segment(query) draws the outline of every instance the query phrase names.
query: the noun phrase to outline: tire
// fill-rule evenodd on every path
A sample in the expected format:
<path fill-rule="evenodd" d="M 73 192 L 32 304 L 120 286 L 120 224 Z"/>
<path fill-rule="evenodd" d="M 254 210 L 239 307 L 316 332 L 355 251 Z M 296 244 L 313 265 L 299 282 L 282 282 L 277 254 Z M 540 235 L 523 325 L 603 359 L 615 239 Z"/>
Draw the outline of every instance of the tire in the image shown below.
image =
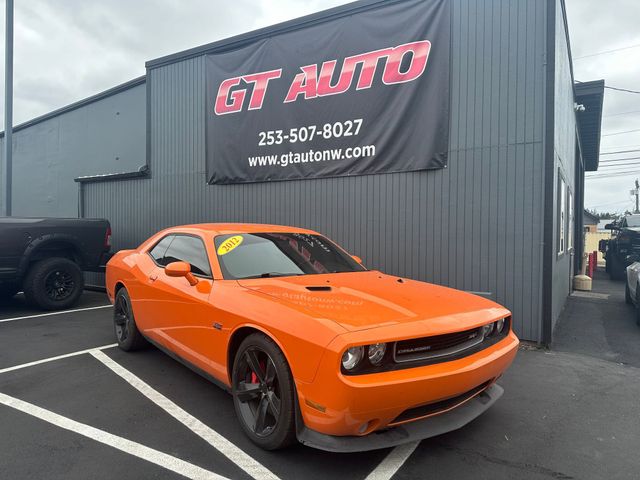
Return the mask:
<path fill-rule="evenodd" d="M 125 288 L 121 288 L 117 293 L 115 298 L 113 314 L 114 322 L 114 331 L 119 348 L 127 352 L 139 350 L 146 347 L 148 343 L 139 331 L 135 322 L 131 301 L 128 292 Z"/>
<path fill-rule="evenodd" d="M 632 300 L 630 291 L 628 283 L 628 282 L 629 281 L 625 282 L 625 303 L 629 305 L 633 303 Z"/>
<path fill-rule="evenodd" d="M 72 261 L 65 258 L 54 257 L 36 262 L 29 269 L 24 282 L 24 293 L 27 301 L 33 305 L 45 310 L 56 310 L 68 308 L 76 304 L 82 294 L 84 287 L 84 281 L 82 272 L 78 265 Z"/>
<path fill-rule="evenodd" d="M 617 256 L 613 255 L 611 259 L 610 274 L 610 278 L 613 280 L 621 280 L 625 278 L 625 266 L 618 260 Z"/>
<path fill-rule="evenodd" d="M 639 327 L 640 325 L 640 285 L 636 285 L 636 323 Z"/>
<path fill-rule="evenodd" d="M 232 375 L 232 392 L 236 414 L 243 430 L 252 442 L 266 450 L 275 450 L 287 447 L 296 442 L 295 429 L 294 382 L 284 355 L 273 341 L 261 333 L 250 334 L 241 344 L 234 359 Z"/>

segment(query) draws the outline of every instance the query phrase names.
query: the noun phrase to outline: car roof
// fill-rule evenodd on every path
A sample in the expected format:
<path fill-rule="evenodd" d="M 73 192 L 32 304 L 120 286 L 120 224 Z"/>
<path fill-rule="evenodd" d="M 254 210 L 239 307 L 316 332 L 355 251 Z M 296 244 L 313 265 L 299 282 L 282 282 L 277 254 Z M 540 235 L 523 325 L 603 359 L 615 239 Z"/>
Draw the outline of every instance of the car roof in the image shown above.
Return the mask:
<path fill-rule="evenodd" d="M 294 233 L 317 234 L 315 231 L 296 227 L 270 224 L 238 223 L 205 223 L 201 224 L 195 224 L 176 226 L 164 230 L 164 233 L 196 231 L 201 233 L 205 233 L 217 235 L 221 235 L 237 233 L 267 233 L 271 232 L 286 233 Z"/>

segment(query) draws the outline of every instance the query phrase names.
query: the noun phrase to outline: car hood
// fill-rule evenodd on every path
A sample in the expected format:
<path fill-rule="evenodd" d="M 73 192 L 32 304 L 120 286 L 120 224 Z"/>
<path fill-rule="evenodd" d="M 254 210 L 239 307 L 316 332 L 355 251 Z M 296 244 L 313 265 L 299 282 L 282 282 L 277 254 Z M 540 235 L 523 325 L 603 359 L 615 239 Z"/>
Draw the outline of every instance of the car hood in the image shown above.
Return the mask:
<path fill-rule="evenodd" d="M 505 308 L 485 298 L 458 290 L 384 274 L 376 271 L 366 271 L 332 274 L 308 275 L 289 277 L 237 280 L 240 285 L 252 291 L 271 297 L 304 314 L 320 319 L 332 320 L 348 331 L 353 331 L 416 322 L 423 323 L 425 334 L 472 328 L 509 314 Z"/>

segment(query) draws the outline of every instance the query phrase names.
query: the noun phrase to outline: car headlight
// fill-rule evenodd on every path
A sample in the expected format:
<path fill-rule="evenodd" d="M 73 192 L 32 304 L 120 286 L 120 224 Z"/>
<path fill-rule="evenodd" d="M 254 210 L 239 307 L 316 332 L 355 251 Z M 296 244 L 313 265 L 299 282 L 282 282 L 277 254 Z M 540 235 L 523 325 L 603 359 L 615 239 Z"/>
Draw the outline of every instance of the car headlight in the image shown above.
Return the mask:
<path fill-rule="evenodd" d="M 380 365 L 384 357 L 386 350 L 386 343 L 377 343 L 368 346 L 368 358 L 371 364 L 376 366 Z"/>
<path fill-rule="evenodd" d="M 495 330 L 497 334 L 502 333 L 503 329 L 504 329 L 505 321 L 504 319 L 501 319 L 496 322 L 495 323 Z"/>
<path fill-rule="evenodd" d="M 360 362 L 364 356 L 364 349 L 361 345 L 356 347 L 351 347 L 345 351 L 342 357 L 342 365 L 345 370 L 351 370 L 355 368 Z"/>
<path fill-rule="evenodd" d="M 492 335 L 494 331 L 495 325 L 495 323 L 489 323 L 491 324 L 484 325 L 482 328 L 482 333 L 484 338 L 486 338 Z"/>

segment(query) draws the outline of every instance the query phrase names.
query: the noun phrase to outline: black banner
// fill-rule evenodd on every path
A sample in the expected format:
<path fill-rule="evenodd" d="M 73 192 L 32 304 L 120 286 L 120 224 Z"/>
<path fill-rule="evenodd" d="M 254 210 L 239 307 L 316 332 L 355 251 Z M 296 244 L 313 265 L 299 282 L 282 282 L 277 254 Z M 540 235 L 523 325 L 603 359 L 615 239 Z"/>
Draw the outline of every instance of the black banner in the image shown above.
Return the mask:
<path fill-rule="evenodd" d="M 411 0 L 393 3 L 263 39 L 237 49 L 206 56 L 207 119 L 206 126 L 207 173 L 210 183 L 223 184 L 423 170 L 443 167 L 447 160 L 449 120 L 450 14 L 449 0 Z"/>

